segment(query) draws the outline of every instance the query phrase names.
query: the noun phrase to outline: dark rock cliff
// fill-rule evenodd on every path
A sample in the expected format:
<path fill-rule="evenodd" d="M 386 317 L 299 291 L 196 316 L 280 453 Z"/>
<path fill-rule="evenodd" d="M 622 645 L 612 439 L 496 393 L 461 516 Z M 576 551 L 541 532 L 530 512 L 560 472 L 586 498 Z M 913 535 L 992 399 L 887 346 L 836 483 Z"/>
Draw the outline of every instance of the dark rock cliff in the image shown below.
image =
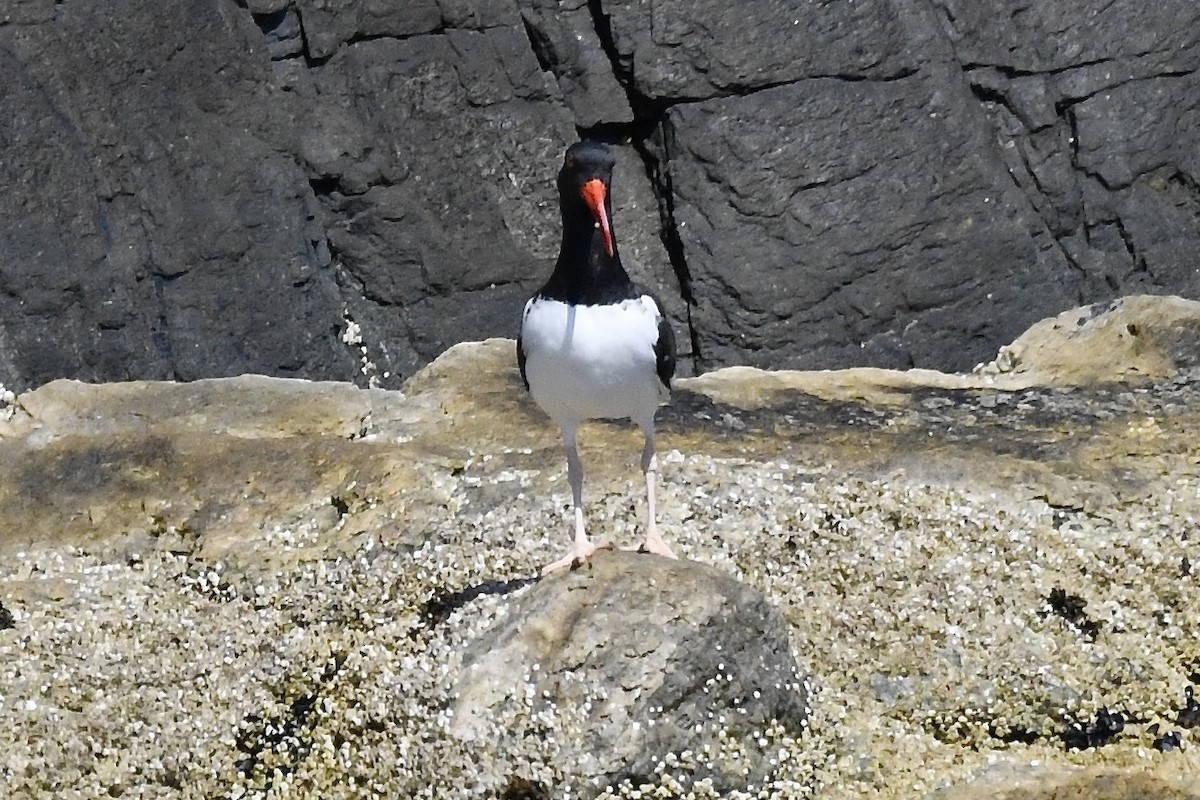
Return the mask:
<path fill-rule="evenodd" d="M 777 367 L 920 366 L 959 371 L 987 358 L 1031 323 L 1070 307 L 1132 293 L 1200 294 L 1200 7 L 1191 0 L 1057 0 L 1047 3 L 975 3 L 958 0 L 867 0 L 851 3 L 571 0 L 430 0 L 390 5 L 354 0 L 191 0 L 165 7 L 147 0 L 8 0 L 0 15 L 0 384 L 20 390 L 63 375 L 91 380 L 195 378 L 242 373 L 378 381 L 389 387 L 456 341 L 515 333 L 520 304 L 550 269 L 559 225 L 552 181 L 563 147 L 582 133 L 612 141 L 620 151 L 615 220 L 632 270 L 666 297 L 691 371 L 735 363 Z"/>

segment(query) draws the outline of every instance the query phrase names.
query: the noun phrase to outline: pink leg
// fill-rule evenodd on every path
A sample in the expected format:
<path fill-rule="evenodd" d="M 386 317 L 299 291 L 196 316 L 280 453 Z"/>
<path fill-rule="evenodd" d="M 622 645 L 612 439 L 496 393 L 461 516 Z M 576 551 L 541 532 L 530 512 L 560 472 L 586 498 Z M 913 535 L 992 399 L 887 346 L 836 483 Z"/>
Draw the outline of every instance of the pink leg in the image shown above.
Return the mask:
<path fill-rule="evenodd" d="M 654 440 L 653 419 L 648 424 L 644 425 L 645 443 L 641 462 L 646 482 L 648 518 L 646 532 L 641 542 L 636 546 L 627 549 L 658 555 L 673 559 L 677 557 L 659 534 L 656 523 L 655 482 L 657 463 Z"/>
<path fill-rule="evenodd" d="M 545 575 L 558 570 L 575 566 L 588 558 L 599 548 L 591 543 L 586 535 L 582 502 L 583 468 L 578 454 L 575 428 L 563 428 L 563 437 L 568 465 L 568 478 L 572 490 L 574 513 L 575 532 L 572 548 L 565 556 L 543 568 L 540 574 Z"/>

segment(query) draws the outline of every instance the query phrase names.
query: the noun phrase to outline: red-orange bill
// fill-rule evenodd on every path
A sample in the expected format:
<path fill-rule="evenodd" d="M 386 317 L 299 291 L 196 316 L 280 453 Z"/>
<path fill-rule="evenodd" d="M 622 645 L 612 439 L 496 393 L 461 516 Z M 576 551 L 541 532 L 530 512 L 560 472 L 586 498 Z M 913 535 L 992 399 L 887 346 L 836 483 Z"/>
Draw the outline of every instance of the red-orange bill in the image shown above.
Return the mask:
<path fill-rule="evenodd" d="M 607 190 L 605 184 L 599 179 L 593 179 L 586 182 L 581 189 L 582 196 L 599 224 L 607 253 L 611 258 L 615 251 L 609 218 L 605 204 Z"/>

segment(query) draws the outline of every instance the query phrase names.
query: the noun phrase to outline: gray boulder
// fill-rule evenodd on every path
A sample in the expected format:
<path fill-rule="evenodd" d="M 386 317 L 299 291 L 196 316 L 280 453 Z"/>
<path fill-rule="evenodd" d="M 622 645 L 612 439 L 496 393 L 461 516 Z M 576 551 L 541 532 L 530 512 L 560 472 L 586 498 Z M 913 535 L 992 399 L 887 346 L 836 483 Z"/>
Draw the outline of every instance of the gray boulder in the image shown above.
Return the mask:
<path fill-rule="evenodd" d="M 807 678 L 798 671 L 783 618 L 761 593 L 717 569 L 696 563 L 622 552 L 601 553 L 574 571 L 549 575 L 513 605 L 509 617 L 469 645 L 455 690 L 453 732 L 470 745 L 505 751 L 505 737 L 519 737 L 541 717 L 555 718 L 566 734 L 557 758 L 575 765 L 579 792 L 585 797 L 626 781 L 635 786 L 658 781 L 661 773 L 679 772 L 683 788 L 707 778 L 719 792 L 762 785 L 770 775 L 779 744 L 770 747 L 768 737 L 799 736 L 807 714 Z"/>

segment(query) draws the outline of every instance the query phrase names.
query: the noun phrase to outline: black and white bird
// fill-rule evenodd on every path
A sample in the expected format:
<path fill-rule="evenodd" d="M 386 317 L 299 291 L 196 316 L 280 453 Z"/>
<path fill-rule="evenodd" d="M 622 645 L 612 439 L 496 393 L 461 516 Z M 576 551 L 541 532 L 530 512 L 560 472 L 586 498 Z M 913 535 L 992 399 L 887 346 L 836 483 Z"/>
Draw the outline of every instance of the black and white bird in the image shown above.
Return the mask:
<path fill-rule="evenodd" d="M 655 515 L 655 477 L 657 470 L 654 424 L 658 404 L 667 396 L 675 367 L 675 345 L 672 331 L 655 296 L 631 280 L 622 265 L 611 219 L 611 182 L 615 160 L 607 145 L 585 140 L 568 147 L 557 179 L 563 229 L 559 256 L 549 280 L 525 305 L 517 347 L 518 364 L 524 381 L 534 400 L 561 429 L 574 505 L 574 543 L 567 555 L 543 568 L 543 574 L 581 562 L 597 550 L 585 533 L 582 499 L 583 469 L 578 453 L 577 432 L 583 420 L 629 418 L 641 428 L 645 440 L 641 461 L 647 492 L 647 523 L 644 537 L 635 550 L 675 558 L 657 530 Z"/>

